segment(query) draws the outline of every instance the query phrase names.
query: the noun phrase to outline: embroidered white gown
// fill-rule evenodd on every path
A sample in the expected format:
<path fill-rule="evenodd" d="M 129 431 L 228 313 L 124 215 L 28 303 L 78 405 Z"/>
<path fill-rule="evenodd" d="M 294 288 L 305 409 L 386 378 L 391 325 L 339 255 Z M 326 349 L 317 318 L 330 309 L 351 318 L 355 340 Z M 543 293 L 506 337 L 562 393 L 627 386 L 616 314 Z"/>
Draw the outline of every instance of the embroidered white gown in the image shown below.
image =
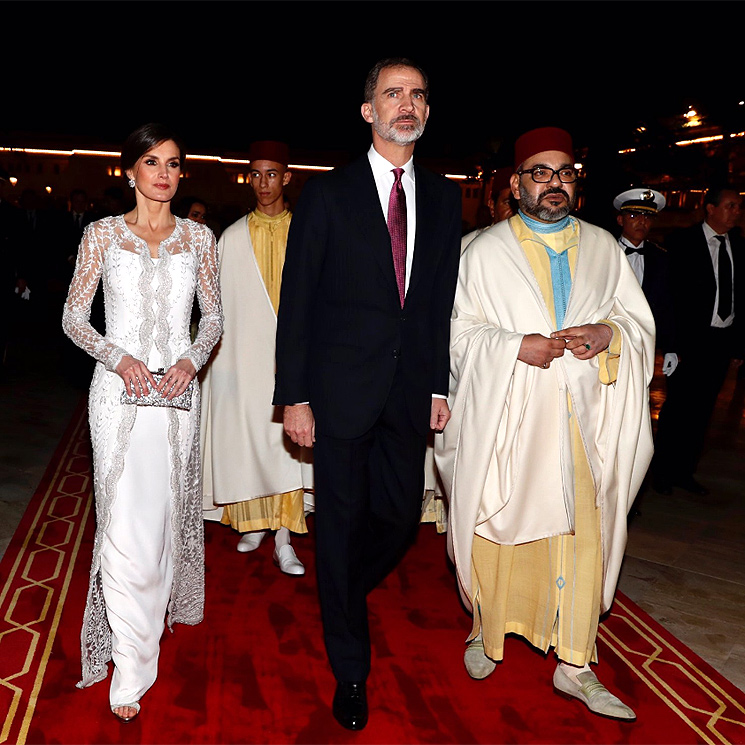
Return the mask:
<path fill-rule="evenodd" d="M 147 362 L 149 369 L 168 368 L 179 359 L 189 358 L 197 371 L 204 365 L 222 332 L 223 321 L 217 270 L 217 250 L 214 235 L 205 226 L 177 217 L 174 232 L 160 244 L 157 259 L 152 259 L 146 242 L 134 235 L 120 215 L 94 222 L 85 229 L 63 316 L 63 330 L 73 341 L 97 360 L 89 394 L 89 409 L 97 525 L 87 601 L 81 636 L 83 688 L 107 677 L 109 659 L 115 663 L 109 699 L 112 706 L 137 702 L 155 681 L 160 641 L 167 613 L 169 627 L 175 622 L 195 624 L 202 620 L 204 596 L 204 555 L 199 440 L 199 391 L 197 387 L 190 411 L 161 407 L 141 407 L 120 403 L 124 382 L 113 370 L 125 354 Z M 90 324 L 90 306 L 99 281 L 103 283 L 107 335 L 101 336 Z M 189 326 L 194 293 L 200 304 L 201 318 L 195 343 L 190 342 Z"/>

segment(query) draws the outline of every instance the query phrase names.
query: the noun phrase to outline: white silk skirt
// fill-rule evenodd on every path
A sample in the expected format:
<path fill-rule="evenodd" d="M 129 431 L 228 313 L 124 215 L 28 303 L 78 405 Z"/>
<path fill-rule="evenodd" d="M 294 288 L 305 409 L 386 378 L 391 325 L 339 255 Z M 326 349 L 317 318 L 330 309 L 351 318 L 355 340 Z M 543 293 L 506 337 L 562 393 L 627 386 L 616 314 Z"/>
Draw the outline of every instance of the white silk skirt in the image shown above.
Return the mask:
<path fill-rule="evenodd" d="M 156 680 L 160 641 L 165 625 L 165 618 L 173 582 L 170 475 L 171 467 L 168 434 L 167 408 L 138 407 L 137 414 L 111 514 L 111 519 L 102 548 L 101 563 L 103 589 L 109 622 L 112 632 L 112 657 L 114 668 L 110 690 L 110 706 L 124 705 L 138 701 Z"/>

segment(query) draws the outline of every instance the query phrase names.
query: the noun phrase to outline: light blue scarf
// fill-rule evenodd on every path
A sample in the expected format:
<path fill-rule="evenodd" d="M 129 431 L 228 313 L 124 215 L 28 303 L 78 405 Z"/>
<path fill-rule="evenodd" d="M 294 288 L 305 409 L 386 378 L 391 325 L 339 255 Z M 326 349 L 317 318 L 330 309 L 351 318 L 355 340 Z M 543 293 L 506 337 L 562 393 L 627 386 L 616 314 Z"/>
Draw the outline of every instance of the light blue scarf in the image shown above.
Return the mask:
<path fill-rule="evenodd" d="M 518 213 L 524 222 L 532 231 L 540 234 L 553 233 L 559 232 L 567 227 L 570 223 L 572 219 L 570 215 L 568 215 L 556 222 L 550 223 L 541 222 L 532 218 L 525 214 L 522 210 L 518 210 Z"/>
<path fill-rule="evenodd" d="M 571 288 L 571 276 L 568 258 L 568 252 L 557 253 L 547 245 L 543 244 L 550 262 L 551 275 L 557 330 L 562 329 Z M 535 220 L 519 210 L 518 213 L 527 226 L 535 233 L 542 234 L 557 233 L 566 228 L 570 223 L 572 219 L 569 215 L 554 223 L 546 223 Z"/>

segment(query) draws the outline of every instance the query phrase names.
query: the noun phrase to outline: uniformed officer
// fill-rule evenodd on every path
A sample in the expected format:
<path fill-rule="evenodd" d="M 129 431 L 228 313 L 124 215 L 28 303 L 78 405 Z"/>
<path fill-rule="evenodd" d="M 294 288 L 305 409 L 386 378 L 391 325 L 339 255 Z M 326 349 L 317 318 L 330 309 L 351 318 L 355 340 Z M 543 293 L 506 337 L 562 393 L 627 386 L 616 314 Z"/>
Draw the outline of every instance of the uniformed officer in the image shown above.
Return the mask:
<path fill-rule="evenodd" d="M 618 211 L 617 222 L 622 231 L 618 241 L 624 251 L 652 309 L 657 329 L 657 347 L 664 354 L 662 371 L 667 377 L 674 372 L 678 364 L 678 356 L 674 349 L 674 315 L 670 285 L 667 251 L 647 238 L 658 213 L 666 206 L 666 199 L 660 192 L 644 187 L 628 189 L 614 198 L 613 206 Z"/>

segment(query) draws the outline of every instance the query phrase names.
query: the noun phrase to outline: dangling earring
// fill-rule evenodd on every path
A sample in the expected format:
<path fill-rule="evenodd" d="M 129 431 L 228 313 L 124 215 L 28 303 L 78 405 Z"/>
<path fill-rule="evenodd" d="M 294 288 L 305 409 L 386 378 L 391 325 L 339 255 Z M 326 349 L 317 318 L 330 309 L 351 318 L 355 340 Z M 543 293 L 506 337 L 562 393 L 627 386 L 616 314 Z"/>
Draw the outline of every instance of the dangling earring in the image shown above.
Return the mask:
<path fill-rule="evenodd" d="M 135 184 L 135 183 L 134 179 L 130 178 L 128 181 L 128 185 L 130 188 L 134 188 Z"/>

